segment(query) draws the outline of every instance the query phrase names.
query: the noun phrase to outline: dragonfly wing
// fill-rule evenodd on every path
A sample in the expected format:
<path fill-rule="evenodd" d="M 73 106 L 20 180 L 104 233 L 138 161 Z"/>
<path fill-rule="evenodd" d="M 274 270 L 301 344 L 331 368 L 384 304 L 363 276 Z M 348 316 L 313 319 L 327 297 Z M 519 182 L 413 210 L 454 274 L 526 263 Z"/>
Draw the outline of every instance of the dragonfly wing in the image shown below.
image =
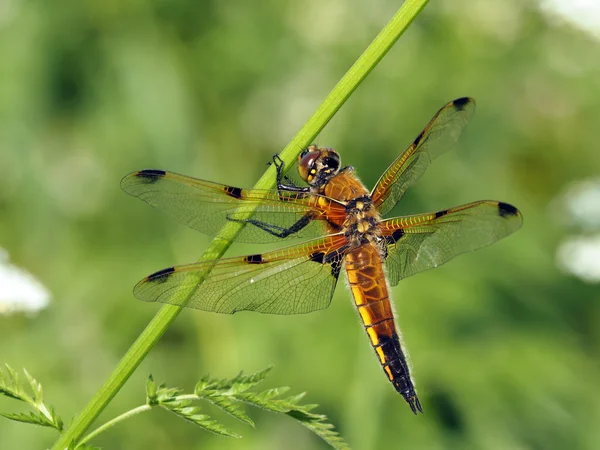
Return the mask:
<path fill-rule="evenodd" d="M 165 269 L 150 275 L 138 283 L 134 289 L 134 295 L 144 301 L 168 303 L 213 312 L 231 314 L 241 311 L 254 311 L 262 313 L 287 315 L 308 313 L 328 307 L 334 292 L 344 256 L 343 246 L 346 242 L 344 235 L 338 234 L 267 253 L 204 262 Z M 207 273 L 206 278 L 200 283 L 202 276 Z"/>
<path fill-rule="evenodd" d="M 402 279 L 422 271 L 436 267 L 450 260 L 456 256 L 488 245 L 514 232 L 522 226 L 522 214 L 513 206 L 506 203 L 493 201 L 480 201 L 433 213 L 409 216 L 386 220 L 381 223 L 383 234 L 388 241 L 388 254 L 386 265 L 390 284 L 394 286 Z"/>
<path fill-rule="evenodd" d="M 425 128 L 408 148 L 391 164 L 378 181 L 371 194 L 374 204 L 383 216 L 394 207 L 404 194 L 423 174 L 432 161 L 452 147 L 459 138 L 464 128 L 473 115 L 475 104 L 474 100 L 470 98 L 459 98 L 441 108 L 434 116 Z"/>
<path fill-rule="evenodd" d="M 253 220 L 268 224 L 271 230 L 279 231 L 290 228 L 300 220 L 305 220 L 306 225 L 288 237 L 293 238 L 314 238 L 327 234 L 327 227 L 324 219 L 326 210 L 331 215 L 344 214 L 343 206 L 331 199 L 307 193 L 281 192 L 274 190 L 262 190 L 244 189 L 197 179 L 160 170 L 143 170 L 126 175 L 121 182 L 121 187 L 126 193 L 139 198 L 182 223 L 208 235 L 216 235 L 228 221 L 245 219 L 244 214 L 238 208 L 247 206 L 256 208 L 252 216 Z M 258 243 L 279 242 L 282 238 L 248 223 L 234 240 L 239 242 Z"/>

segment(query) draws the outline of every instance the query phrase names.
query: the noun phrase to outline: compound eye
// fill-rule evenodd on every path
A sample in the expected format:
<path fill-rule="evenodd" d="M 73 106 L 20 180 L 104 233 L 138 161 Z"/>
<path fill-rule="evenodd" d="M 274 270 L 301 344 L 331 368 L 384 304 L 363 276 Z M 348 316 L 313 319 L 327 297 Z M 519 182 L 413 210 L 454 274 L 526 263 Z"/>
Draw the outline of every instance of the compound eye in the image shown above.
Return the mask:
<path fill-rule="evenodd" d="M 316 175 L 315 163 L 318 158 L 321 154 L 319 152 L 305 151 L 300 155 L 299 166 L 298 170 L 301 177 L 304 181 L 309 182 L 313 180 Z"/>
<path fill-rule="evenodd" d="M 337 172 L 340 166 L 340 156 L 335 153 L 330 153 L 323 161 L 323 165 L 329 169 L 330 169 L 329 172 Z"/>

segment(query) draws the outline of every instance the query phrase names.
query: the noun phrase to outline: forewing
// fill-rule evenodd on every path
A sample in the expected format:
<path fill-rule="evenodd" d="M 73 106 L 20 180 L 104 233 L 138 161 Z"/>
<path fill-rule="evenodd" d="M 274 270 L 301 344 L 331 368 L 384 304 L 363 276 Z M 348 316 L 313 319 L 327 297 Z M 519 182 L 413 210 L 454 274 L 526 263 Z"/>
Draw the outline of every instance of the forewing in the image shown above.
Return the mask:
<path fill-rule="evenodd" d="M 513 206 L 506 203 L 493 201 L 479 201 L 435 213 L 409 216 L 386 220 L 381 223 L 383 234 L 388 241 L 388 255 L 386 262 L 389 282 L 393 286 L 403 279 L 419 272 L 439 266 L 460 254 L 486 246 L 512 233 L 522 226 L 522 214 Z"/>
<path fill-rule="evenodd" d="M 228 220 L 240 220 L 246 217 L 238 208 L 245 206 L 256 208 L 251 219 L 269 224 L 277 229 L 287 229 L 308 214 L 313 220 L 305 227 L 288 237 L 293 238 L 313 238 L 328 234 L 325 219 L 327 211 L 330 217 L 344 214 L 344 207 L 333 200 L 308 193 L 280 192 L 273 190 L 261 190 L 245 189 L 197 179 L 160 170 L 144 170 L 129 174 L 122 179 L 121 186 L 126 193 L 139 198 L 182 223 L 208 235 L 216 235 Z M 237 242 L 260 243 L 281 241 L 280 237 L 271 234 L 256 226 L 249 224 L 234 238 Z"/>
<path fill-rule="evenodd" d="M 464 97 L 457 99 L 441 108 L 434 116 L 425 128 L 408 148 L 391 164 L 378 181 L 371 194 L 374 203 L 383 216 L 394 207 L 404 194 L 423 174 L 432 161 L 452 147 L 459 138 L 464 128 L 473 115 L 475 104 L 473 99 Z"/>
<path fill-rule="evenodd" d="M 308 313 L 328 307 L 332 298 L 343 260 L 343 247 L 346 242 L 344 235 L 333 235 L 276 251 L 242 257 L 229 258 L 176 267 L 159 271 L 140 281 L 134 289 L 134 295 L 144 301 L 168 303 L 213 312 L 229 314 L 244 310 L 283 315 Z M 200 283 L 201 276 L 212 268 L 204 281 Z"/>

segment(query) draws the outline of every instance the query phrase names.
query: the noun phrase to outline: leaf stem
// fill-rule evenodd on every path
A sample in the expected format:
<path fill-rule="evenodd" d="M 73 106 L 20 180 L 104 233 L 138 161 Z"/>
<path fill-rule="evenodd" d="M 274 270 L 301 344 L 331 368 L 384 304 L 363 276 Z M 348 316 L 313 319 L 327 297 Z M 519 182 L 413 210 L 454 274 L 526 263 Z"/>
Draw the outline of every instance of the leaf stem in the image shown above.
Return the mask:
<path fill-rule="evenodd" d="M 148 405 L 143 405 L 128 411 L 116 417 L 97 428 L 86 436 L 80 440 L 79 445 L 85 444 L 95 437 L 120 422 L 129 418 L 133 416 L 152 409 L 152 406 Z"/>
<path fill-rule="evenodd" d="M 426 5 L 429 0 L 406 0 L 391 20 L 383 29 L 337 84 L 312 116 L 279 155 L 288 168 L 302 148 L 306 147 L 321 131 L 359 85 L 373 69 Z M 89 403 L 55 444 L 52 450 L 63 450 L 73 441 L 77 442 L 120 389 L 181 311 L 183 307 L 164 305 L 146 327 L 127 352 L 104 384 L 93 397 Z M 201 260 L 215 260 L 221 257 L 230 246 L 232 240 L 243 226 L 237 222 L 229 222 L 212 242 Z M 275 184 L 275 168 L 271 166 L 255 185 L 255 189 L 264 189 L 273 188 Z M 186 293 L 191 296 L 193 291 Z"/>

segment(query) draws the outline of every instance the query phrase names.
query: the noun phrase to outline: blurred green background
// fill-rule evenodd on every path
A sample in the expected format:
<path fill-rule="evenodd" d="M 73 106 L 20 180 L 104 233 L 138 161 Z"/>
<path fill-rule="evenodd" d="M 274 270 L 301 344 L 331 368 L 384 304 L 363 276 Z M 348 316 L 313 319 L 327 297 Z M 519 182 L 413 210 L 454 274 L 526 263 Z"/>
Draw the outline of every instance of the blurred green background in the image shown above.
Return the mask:
<path fill-rule="evenodd" d="M 439 107 L 458 96 L 470 95 L 478 102 L 477 114 L 456 149 L 438 160 L 394 212 L 402 214 L 435 210 L 481 199 L 499 199 L 520 207 L 526 221 L 522 230 L 498 244 L 457 259 L 442 268 L 406 279 L 392 293 L 425 414 L 416 418 L 382 373 L 342 282 L 328 311 L 287 317 L 242 313 L 231 317 L 185 310 L 100 418 L 105 420 L 143 402 L 146 375 L 189 389 L 205 373 L 223 377 L 276 365 L 264 388 L 289 385 L 328 416 L 353 448 L 600 449 L 600 290 L 593 280 L 584 281 L 561 270 L 556 254 L 568 238 L 600 232 L 600 217 L 582 214 L 598 228 L 581 226 L 570 214 L 568 191 L 579 180 L 594 180 L 600 173 L 600 41 L 541 9 L 535 0 L 445 0 L 431 3 L 317 139 L 318 144 L 339 149 L 346 164 L 354 165 L 367 186 L 372 186 L 389 163 L 412 141 Z M 52 292 L 50 305 L 38 314 L 0 314 L 0 362 L 26 368 L 44 384 L 47 400 L 66 418 L 81 411 L 159 307 L 133 299 L 133 283 L 155 270 L 196 260 L 210 241 L 119 190 L 119 181 L 126 173 L 143 168 L 161 168 L 219 182 L 252 187 L 274 153 L 280 151 L 401 4 L 393 0 L 221 1 L 68 1 L 59 3 L 9 0 L 0 3 L 0 246 L 7 250 L 13 264 L 34 274 Z M 214 436 L 158 410 L 135 418 L 104 434 L 92 444 L 111 449 L 323 449 L 328 447 L 294 420 L 252 409 L 256 430 L 206 408 L 244 438 L 236 440 Z M 49 448 L 56 438 L 55 432 L 1 419 L 0 449 Z M 261 246 L 234 245 L 228 255 L 260 252 Z M 0 397 L 0 411 L 14 411 L 19 405 Z"/>

